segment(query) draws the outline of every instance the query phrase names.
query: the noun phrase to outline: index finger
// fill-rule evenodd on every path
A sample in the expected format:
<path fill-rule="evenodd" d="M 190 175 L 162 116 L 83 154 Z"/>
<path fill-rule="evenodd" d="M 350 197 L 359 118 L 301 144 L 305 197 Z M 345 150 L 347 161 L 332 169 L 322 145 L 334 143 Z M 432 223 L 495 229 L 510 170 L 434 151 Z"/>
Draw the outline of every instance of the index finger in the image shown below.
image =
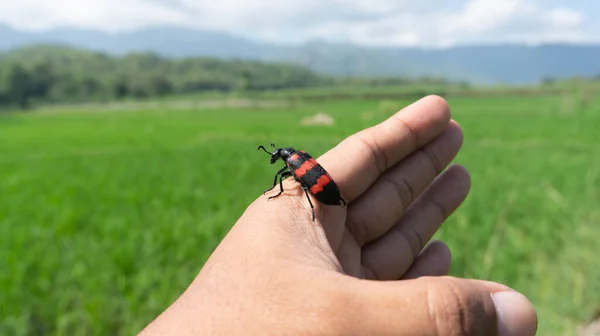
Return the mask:
<path fill-rule="evenodd" d="M 354 134 L 347 138 L 318 159 L 320 164 L 332 175 L 344 198 L 349 202 L 357 198 L 373 184 L 383 172 L 397 164 L 401 160 L 442 134 L 450 121 L 450 109 L 446 101 L 438 96 L 430 95 L 406 107 L 381 123 Z"/>

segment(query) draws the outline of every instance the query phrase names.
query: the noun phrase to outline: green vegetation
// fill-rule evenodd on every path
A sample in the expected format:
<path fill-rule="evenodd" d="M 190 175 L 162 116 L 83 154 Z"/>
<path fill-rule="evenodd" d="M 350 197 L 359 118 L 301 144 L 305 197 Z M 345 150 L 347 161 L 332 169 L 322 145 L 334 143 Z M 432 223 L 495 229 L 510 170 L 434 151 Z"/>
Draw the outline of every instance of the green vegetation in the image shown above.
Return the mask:
<path fill-rule="evenodd" d="M 19 49 L 0 57 L 0 75 L 4 73 L 4 80 L 0 82 L 0 103 L 11 104 L 27 108 L 31 100 L 48 102 L 99 101 L 127 98 L 143 98 L 153 96 L 163 96 L 176 93 L 184 93 L 208 91 L 267 90 L 296 87 L 314 86 L 325 83 L 327 79 L 302 68 L 290 65 L 272 64 L 244 61 L 225 61 L 214 59 L 186 59 L 174 61 L 161 58 L 152 54 L 131 54 L 120 58 L 110 57 L 104 54 L 51 46 L 39 46 Z"/>
<path fill-rule="evenodd" d="M 49 45 L 25 47 L 0 55 L 0 107 L 29 108 L 32 103 L 45 103 L 102 102 L 129 99 L 143 99 L 194 94 L 249 94 L 289 89 L 353 87 L 373 87 L 407 85 L 417 82 L 426 85 L 451 85 L 446 80 L 433 77 L 426 77 L 415 80 L 400 78 L 381 78 L 375 79 L 330 77 L 318 74 L 299 66 L 280 63 L 264 63 L 256 61 L 226 60 L 205 58 L 168 59 L 149 53 L 130 54 L 122 57 L 112 57 L 105 54 Z"/>
<path fill-rule="evenodd" d="M 296 103 L 287 106 L 174 108 L 176 101 L 167 101 L 159 108 L 130 106 L 127 112 L 86 113 L 80 110 L 0 115 L 0 266 L 0 335 L 98 335 L 135 334 L 161 312 L 186 288 L 217 244 L 247 206 L 271 181 L 273 169 L 255 149 L 257 144 L 287 144 L 303 148 L 318 156 L 348 135 L 384 119 L 413 100 L 362 99 Z M 456 162 L 466 165 L 472 175 L 472 191 L 464 206 L 445 223 L 438 235 L 449 244 L 453 252 L 452 275 L 501 281 L 530 296 L 540 314 L 540 335 L 573 335 L 578 325 L 587 322 L 600 302 L 600 268 L 598 262 L 600 203 L 600 100 L 575 94 L 539 96 L 449 97 L 454 117 L 465 131 L 465 145 Z M 301 118 L 324 112 L 336 120 L 332 126 L 301 125 Z"/>
<path fill-rule="evenodd" d="M 135 334 L 166 307 L 187 287 L 211 252 L 248 204 L 262 193 L 274 172 L 261 155 L 254 155 L 256 145 L 273 142 L 301 147 L 318 156 L 352 133 L 378 122 L 417 98 L 434 93 L 449 98 L 455 117 L 465 130 L 465 145 L 457 161 L 471 170 L 473 183 L 471 197 L 437 234 L 453 248 L 453 275 L 483 278 L 507 283 L 532 298 L 540 314 L 540 335 L 572 334 L 600 308 L 600 272 L 596 264 L 600 194 L 600 148 L 600 102 L 594 95 L 600 88 L 599 79 L 546 80 L 537 87 L 472 87 L 467 83 L 453 83 L 437 78 L 337 78 L 324 76 L 294 65 L 204 58 L 171 60 L 145 53 L 118 57 L 53 46 L 34 46 L 0 54 L 0 111 L 37 108 L 38 114 L 3 113 L 0 117 L 0 273 L 0 334 L 33 335 Z M 302 125 L 302 118 L 323 112 L 335 118 L 334 126 Z"/>
<path fill-rule="evenodd" d="M 294 100 L 379 99 L 416 99 L 428 94 L 438 94 L 447 97 L 505 95 L 520 95 L 525 96 L 569 93 L 575 85 L 585 91 L 596 92 L 600 86 L 600 79 L 573 78 L 568 80 L 546 79 L 538 86 L 500 86 L 472 87 L 468 82 L 453 82 L 442 78 L 427 76 L 417 78 L 399 77 L 358 78 L 325 76 L 296 65 L 281 63 L 265 63 L 256 61 L 224 60 L 209 58 L 168 59 L 149 53 L 130 54 L 122 57 L 111 57 L 106 54 L 50 45 L 37 45 L 14 50 L 0 55 L 0 113 L 13 109 L 29 109 L 33 107 L 53 105 L 61 107 L 74 104 L 101 103 L 152 101 L 176 101 L 215 98 L 258 98 Z"/>
<path fill-rule="evenodd" d="M 342 76 L 369 76 L 416 77 L 431 75 L 460 79 L 480 83 L 502 82 L 512 84 L 534 84 L 546 77 L 562 78 L 576 75 L 595 76 L 600 74 L 600 45 L 585 43 L 552 43 L 537 45 L 530 45 L 519 43 L 501 43 L 452 46 L 447 48 L 397 47 L 372 47 L 324 41 L 315 41 L 297 45 L 274 44 L 215 31 L 169 26 L 148 28 L 111 34 L 96 30 L 67 27 L 40 33 L 14 30 L 0 24 L 0 47 L 9 49 L 36 41 L 50 41 L 119 54 L 123 54 L 139 50 L 149 50 L 159 54 L 178 58 L 199 55 L 213 55 L 225 58 L 276 60 L 302 65 L 318 72 Z"/>

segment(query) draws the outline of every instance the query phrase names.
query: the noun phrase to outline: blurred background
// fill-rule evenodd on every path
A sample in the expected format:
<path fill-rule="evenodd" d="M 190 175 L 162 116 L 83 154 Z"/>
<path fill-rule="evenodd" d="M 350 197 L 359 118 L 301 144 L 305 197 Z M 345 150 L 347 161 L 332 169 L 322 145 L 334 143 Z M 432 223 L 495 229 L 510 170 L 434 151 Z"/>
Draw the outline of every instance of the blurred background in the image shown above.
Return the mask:
<path fill-rule="evenodd" d="M 121 335 L 137 333 L 180 295 L 248 204 L 272 184 L 273 168 L 255 146 L 271 144 L 303 148 L 317 157 L 355 131 L 374 125 L 426 94 L 437 94 L 447 99 L 465 134 L 464 147 L 456 160 L 472 173 L 472 191 L 463 206 L 450 217 L 435 237 L 446 241 L 454 253 L 451 275 L 500 281 L 529 296 L 540 315 L 540 335 L 592 335 L 589 328 L 600 310 L 600 263 L 598 256 L 600 209 L 600 39 L 600 4 L 585 0 L 453 0 L 449 1 L 231 0 L 225 2 L 197 0 L 96 0 L 20 1 L 0 0 L 0 335 Z"/>

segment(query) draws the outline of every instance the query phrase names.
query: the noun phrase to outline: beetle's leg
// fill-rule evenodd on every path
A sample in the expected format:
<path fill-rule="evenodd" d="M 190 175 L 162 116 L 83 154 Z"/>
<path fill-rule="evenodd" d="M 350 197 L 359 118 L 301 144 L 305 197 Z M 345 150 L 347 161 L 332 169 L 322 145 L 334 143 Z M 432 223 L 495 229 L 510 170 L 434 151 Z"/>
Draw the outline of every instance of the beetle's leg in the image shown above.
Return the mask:
<path fill-rule="evenodd" d="M 312 212 L 312 221 L 316 220 L 315 219 L 315 212 L 314 207 L 312 203 L 308 194 L 308 188 L 304 186 L 302 186 L 302 190 L 303 189 L 305 193 L 311 208 Z"/>
<path fill-rule="evenodd" d="M 281 174 L 288 168 L 287 165 L 282 168 L 275 174 L 274 179 L 273 186 L 270 188 L 265 190 L 263 194 L 263 195 L 267 192 L 273 189 L 277 184 L 277 179 L 280 174 Z"/>
<path fill-rule="evenodd" d="M 268 198 L 269 200 L 273 198 L 275 198 L 282 194 L 284 190 L 283 189 L 282 180 L 292 175 L 291 172 L 284 172 L 282 173 L 281 173 L 279 177 L 280 177 L 279 183 L 280 187 L 280 192 L 277 194 Z"/>

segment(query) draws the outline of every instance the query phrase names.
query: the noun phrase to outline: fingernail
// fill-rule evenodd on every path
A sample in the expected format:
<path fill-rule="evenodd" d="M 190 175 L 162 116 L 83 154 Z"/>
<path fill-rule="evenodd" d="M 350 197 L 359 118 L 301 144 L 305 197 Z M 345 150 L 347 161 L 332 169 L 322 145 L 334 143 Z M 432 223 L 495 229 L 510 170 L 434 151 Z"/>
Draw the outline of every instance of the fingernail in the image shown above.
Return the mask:
<path fill-rule="evenodd" d="M 533 306 L 525 296 L 515 291 L 504 291 L 491 294 L 496 310 L 498 325 L 498 336 L 535 336 L 537 329 L 537 315 Z"/>

